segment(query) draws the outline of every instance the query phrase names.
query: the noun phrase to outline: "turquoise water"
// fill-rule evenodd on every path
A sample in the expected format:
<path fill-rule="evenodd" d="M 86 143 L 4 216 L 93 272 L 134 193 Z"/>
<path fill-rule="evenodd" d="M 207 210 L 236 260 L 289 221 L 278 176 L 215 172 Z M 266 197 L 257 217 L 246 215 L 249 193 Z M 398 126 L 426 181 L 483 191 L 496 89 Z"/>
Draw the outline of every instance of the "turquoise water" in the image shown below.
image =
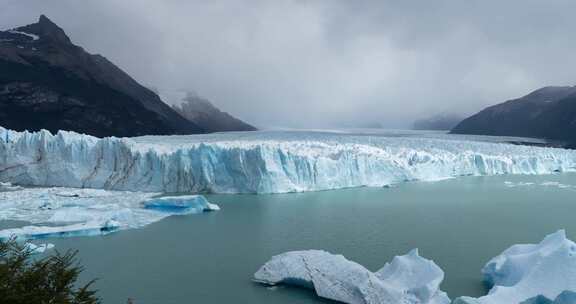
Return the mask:
<path fill-rule="evenodd" d="M 366 188 L 308 193 L 273 195 L 209 195 L 208 199 L 222 206 L 222 211 L 207 214 L 171 217 L 138 230 L 130 230 L 107 236 L 49 240 L 60 250 L 72 248 L 80 250 L 79 256 L 86 269 L 83 278 L 100 278 L 96 285 L 104 299 L 104 303 L 126 303 L 126 298 L 133 298 L 136 304 L 227 303 L 328 303 L 315 297 L 313 293 L 287 287 L 270 289 L 250 282 L 252 274 L 273 255 L 290 250 L 322 249 L 341 254 L 375 271 L 395 256 L 418 246 L 421 255 L 432 259 L 444 269 L 446 277 L 442 287 L 452 297 L 464 295 L 478 296 L 486 292 L 481 283 L 480 269 L 486 261 L 514 243 L 537 242 L 547 234 L 564 227 L 572 238 L 576 237 L 575 203 L 576 173 L 542 176 L 468 177 L 443 181 L 406 183 L 390 188 Z M 548 180 L 575 186 L 571 188 L 537 185 Z M 506 182 L 533 182 L 537 184 L 510 188 Z"/>

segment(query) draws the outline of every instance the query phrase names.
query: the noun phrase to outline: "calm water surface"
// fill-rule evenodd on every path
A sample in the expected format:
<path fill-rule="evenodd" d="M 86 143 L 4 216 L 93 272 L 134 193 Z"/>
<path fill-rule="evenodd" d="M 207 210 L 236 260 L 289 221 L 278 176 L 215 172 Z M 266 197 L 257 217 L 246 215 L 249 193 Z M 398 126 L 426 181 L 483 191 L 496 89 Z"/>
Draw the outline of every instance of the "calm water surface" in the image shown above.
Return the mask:
<path fill-rule="evenodd" d="M 136 304 L 227 303 L 328 303 L 315 297 L 313 293 L 286 287 L 271 289 L 250 282 L 252 274 L 272 256 L 289 250 L 320 249 L 342 254 L 374 271 L 381 267 L 394 256 L 418 247 L 422 255 L 435 261 L 447 273 L 442 288 L 452 297 L 464 295 L 478 296 L 486 292 L 481 283 L 480 270 L 487 260 L 514 243 L 539 241 L 547 234 L 564 227 L 572 238 L 576 238 L 576 201 L 576 173 L 543 176 L 468 177 L 437 182 L 420 182 L 408 183 L 389 188 L 366 188 L 296 194 L 270 195 L 209 195 L 209 199 L 223 207 L 220 212 L 197 215 L 172 217 L 139 230 L 130 230 L 107 236 L 49 240 L 60 250 L 71 248 L 80 249 L 79 257 L 86 268 L 84 278 L 100 278 L 96 285 L 104 299 L 104 303 L 126 303 L 127 298 L 133 298 Z M 548 180 L 575 186 L 571 188 L 538 185 Z M 505 182 L 533 182 L 537 185 L 510 187 Z"/>

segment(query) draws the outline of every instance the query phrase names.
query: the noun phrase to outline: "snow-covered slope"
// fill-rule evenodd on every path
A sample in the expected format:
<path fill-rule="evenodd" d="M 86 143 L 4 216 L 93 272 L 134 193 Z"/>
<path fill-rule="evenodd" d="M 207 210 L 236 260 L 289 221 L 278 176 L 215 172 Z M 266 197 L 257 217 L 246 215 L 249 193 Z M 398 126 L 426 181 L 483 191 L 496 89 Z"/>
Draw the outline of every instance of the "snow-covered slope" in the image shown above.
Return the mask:
<path fill-rule="evenodd" d="M 321 297 L 345 303 L 356 304 L 392 304 L 403 303 L 426 304 L 447 304 L 451 302 L 446 294 L 438 288 L 445 277 L 443 271 L 432 261 L 420 257 L 417 250 L 413 250 L 406 255 L 396 257 L 377 272 L 373 273 L 357 263 L 348 260 L 341 255 L 334 255 L 324 251 L 316 250 L 286 252 L 274 257 L 257 271 L 253 277 L 256 282 L 271 285 L 283 284 L 300 286 L 312 289 Z"/>
<path fill-rule="evenodd" d="M 97 138 L 70 132 L 63 132 L 53 135 L 46 131 L 32 133 L 10 131 L 0 128 L 0 180 L 22 185 L 82 187 L 137 191 L 172 192 L 257 193 L 273 193 L 322 190 L 364 186 L 380 186 L 412 180 L 434 180 L 467 175 L 522 174 L 543 174 L 565 171 L 573 171 L 576 167 L 576 151 L 471 141 L 430 138 L 362 136 L 307 132 L 293 133 L 271 132 L 256 132 L 221 134 L 198 136 L 155 136 L 136 138 Z"/>

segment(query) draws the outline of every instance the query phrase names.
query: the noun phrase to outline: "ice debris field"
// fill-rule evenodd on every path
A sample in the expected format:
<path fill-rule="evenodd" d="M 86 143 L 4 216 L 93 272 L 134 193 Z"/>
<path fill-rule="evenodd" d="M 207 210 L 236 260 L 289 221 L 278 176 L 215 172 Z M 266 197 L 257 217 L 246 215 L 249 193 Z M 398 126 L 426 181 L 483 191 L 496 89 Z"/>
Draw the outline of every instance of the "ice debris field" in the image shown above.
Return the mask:
<path fill-rule="evenodd" d="M 340 255 L 334 255 L 324 251 L 313 250 L 288 252 L 275 256 L 255 273 L 253 281 L 268 285 L 292 285 L 312 289 L 321 297 L 351 304 L 387 304 L 408 303 L 431 304 L 447 304 L 452 302 L 445 293 L 439 289 L 445 274 L 433 261 L 420 257 L 416 249 L 405 255 L 396 257 L 381 269 L 373 273 L 356 263 L 348 260 Z M 545 237 L 539 244 L 526 244 L 514 245 L 489 261 L 482 270 L 485 282 L 492 287 L 487 295 L 479 298 L 459 297 L 451 303 L 458 304 L 576 304 L 576 243 L 566 238 L 565 232 L 561 230 Z"/>
<path fill-rule="evenodd" d="M 53 188 L 24 188 L 2 183 L 0 187 L 0 220 L 22 221 L 31 224 L 22 227 L 0 230 L 0 240 L 15 237 L 20 240 L 31 240 L 58 237 L 89 236 L 104 235 L 124 229 L 139 228 L 172 215 L 202 213 L 200 212 L 219 210 L 218 206 L 210 203 L 201 195 L 162 197 L 157 193 L 114 191 L 98 189 Z M 32 247 L 35 252 L 50 248 Z"/>
<path fill-rule="evenodd" d="M 323 190 L 365 186 L 383 186 L 406 181 L 422 180 L 426 181 L 471 175 L 527 174 L 546 174 L 555 172 L 574 171 L 576 167 L 576 151 L 499 143 L 471 141 L 459 138 L 454 139 L 417 137 L 364 136 L 333 133 L 307 132 L 256 132 L 185 136 L 151 136 L 135 138 L 99 138 L 63 131 L 53 135 L 47 131 L 33 132 L 16 132 L 0 128 L 0 181 L 29 186 L 53 186 L 131 191 L 195 193 L 278 193 Z"/>

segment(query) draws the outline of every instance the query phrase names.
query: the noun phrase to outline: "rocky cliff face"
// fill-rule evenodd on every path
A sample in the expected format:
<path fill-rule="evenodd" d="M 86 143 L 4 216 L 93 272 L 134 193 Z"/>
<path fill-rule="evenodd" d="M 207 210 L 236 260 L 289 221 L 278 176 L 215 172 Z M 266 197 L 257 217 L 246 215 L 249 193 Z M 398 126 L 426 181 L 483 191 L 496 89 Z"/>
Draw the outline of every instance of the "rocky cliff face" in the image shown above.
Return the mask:
<path fill-rule="evenodd" d="M 103 56 L 90 54 L 80 47 L 73 44 L 64 31 L 45 16 L 41 16 L 38 22 L 11 30 L 0 31 L 0 125 L 15 130 L 33 130 L 46 129 L 53 132 L 60 130 L 70 130 L 97 136 L 125 136 L 204 133 L 204 129 L 186 119 L 160 100 L 159 96 L 141 85 Z"/>

